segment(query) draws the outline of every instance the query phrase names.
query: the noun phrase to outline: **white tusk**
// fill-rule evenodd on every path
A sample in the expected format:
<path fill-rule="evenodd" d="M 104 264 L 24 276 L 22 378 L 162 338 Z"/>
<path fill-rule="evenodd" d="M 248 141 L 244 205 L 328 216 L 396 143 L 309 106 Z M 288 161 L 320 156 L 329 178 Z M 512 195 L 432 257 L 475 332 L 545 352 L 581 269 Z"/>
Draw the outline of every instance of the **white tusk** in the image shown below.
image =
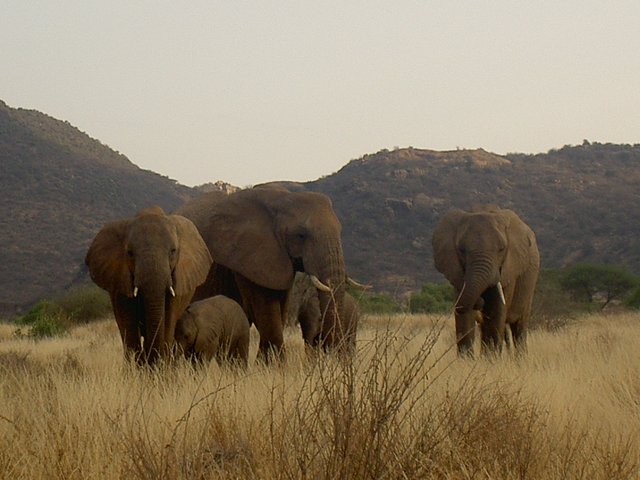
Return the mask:
<path fill-rule="evenodd" d="M 506 305 L 506 302 L 504 293 L 503 288 L 500 281 L 497 284 L 498 291 L 503 305 Z"/>
<path fill-rule="evenodd" d="M 171 286 L 170 285 L 169 290 L 170 292 L 173 297 L 177 296 L 176 295 L 174 288 Z"/>
<path fill-rule="evenodd" d="M 137 297 L 138 293 L 138 287 L 136 287 L 138 286 L 134 287 L 133 293 L 133 297 Z"/>
<path fill-rule="evenodd" d="M 347 283 L 353 287 L 363 290 L 364 290 L 368 289 L 373 287 L 370 285 L 366 285 L 362 284 L 347 276 Z"/>
<path fill-rule="evenodd" d="M 326 292 L 331 292 L 331 288 L 324 284 L 314 275 L 309 275 L 310 278 L 315 288 L 321 291 Z"/>

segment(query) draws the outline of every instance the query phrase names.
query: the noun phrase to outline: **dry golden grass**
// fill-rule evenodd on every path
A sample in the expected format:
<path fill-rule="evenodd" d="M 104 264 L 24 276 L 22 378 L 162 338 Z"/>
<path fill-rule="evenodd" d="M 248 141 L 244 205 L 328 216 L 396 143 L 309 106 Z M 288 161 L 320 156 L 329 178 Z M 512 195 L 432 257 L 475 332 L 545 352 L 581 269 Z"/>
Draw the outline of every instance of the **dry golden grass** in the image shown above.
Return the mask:
<path fill-rule="evenodd" d="M 185 362 L 151 372 L 125 364 L 113 319 L 77 328 L 65 338 L 37 341 L 13 338 L 14 326 L 0 325 L 0 478 L 59 479 L 114 478 L 172 479 L 211 478 L 316 478 L 561 479 L 640 478 L 640 315 L 588 316 L 561 332 L 531 332 L 528 354 L 519 358 L 505 353 L 501 358 L 458 359 L 455 353 L 452 319 L 422 316 L 368 317 L 359 332 L 357 355 L 352 363 L 325 356 L 307 360 L 298 331 L 287 331 L 288 361 L 275 368 L 253 363 L 246 372 L 214 365 L 202 370 L 193 369 Z M 257 347 L 253 337 L 252 356 Z"/>

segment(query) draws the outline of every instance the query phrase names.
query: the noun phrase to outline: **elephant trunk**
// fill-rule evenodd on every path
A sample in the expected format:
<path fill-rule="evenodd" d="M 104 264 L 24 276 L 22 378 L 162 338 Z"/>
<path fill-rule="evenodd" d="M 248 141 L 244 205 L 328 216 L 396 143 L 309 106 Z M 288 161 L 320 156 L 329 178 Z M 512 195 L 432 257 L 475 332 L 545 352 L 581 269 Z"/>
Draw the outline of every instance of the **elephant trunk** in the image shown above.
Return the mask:
<path fill-rule="evenodd" d="M 138 271 L 135 276 L 136 286 L 142 294 L 142 305 L 144 313 L 141 331 L 143 332 L 144 338 L 143 350 L 146 363 L 153 364 L 168 351 L 165 341 L 165 326 L 167 307 L 167 296 L 172 294 L 171 274 L 164 268 L 158 268 L 156 263 L 156 268 L 142 272 Z"/>
<path fill-rule="evenodd" d="M 474 309 L 481 310 L 483 302 L 482 295 L 489 288 L 500 284 L 500 279 L 498 269 L 494 267 L 489 258 L 480 257 L 472 260 L 467 263 L 464 279 L 464 285 L 458 301 L 456 305 L 456 311 L 460 313 L 464 313 Z"/>
<path fill-rule="evenodd" d="M 144 353 L 146 362 L 150 364 L 155 363 L 163 351 L 165 341 L 164 337 L 165 313 L 165 293 L 156 292 L 152 294 L 144 294 L 144 301 L 145 320 L 144 329 Z"/>
<path fill-rule="evenodd" d="M 320 268 L 317 275 L 322 283 L 330 287 L 330 292 L 318 290 L 318 295 L 320 307 L 320 311 L 322 316 L 319 337 L 316 342 L 326 349 L 341 348 L 345 340 L 344 321 L 344 305 L 345 285 L 346 275 L 341 244 L 332 248 L 328 256 L 329 260 L 325 265 L 324 268 Z"/>

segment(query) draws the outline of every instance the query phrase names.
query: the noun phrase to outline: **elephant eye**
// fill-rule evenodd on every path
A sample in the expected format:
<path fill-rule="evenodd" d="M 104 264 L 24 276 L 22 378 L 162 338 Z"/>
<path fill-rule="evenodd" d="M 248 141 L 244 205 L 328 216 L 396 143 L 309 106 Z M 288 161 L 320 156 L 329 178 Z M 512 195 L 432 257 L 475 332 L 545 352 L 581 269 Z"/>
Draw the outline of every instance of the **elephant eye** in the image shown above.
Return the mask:
<path fill-rule="evenodd" d="M 130 249 L 127 250 L 127 255 L 129 258 L 133 258 L 134 256 L 134 252 Z"/>
<path fill-rule="evenodd" d="M 171 257 L 175 256 L 176 252 L 177 254 L 177 249 L 174 247 L 170 249 L 169 254 Z"/>
<path fill-rule="evenodd" d="M 303 241 L 307 239 L 308 237 L 308 233 L 306 230 L 302 229 L 297 229 L 290 233 L 291 237 L 292 238 L 298 241 Z"/>

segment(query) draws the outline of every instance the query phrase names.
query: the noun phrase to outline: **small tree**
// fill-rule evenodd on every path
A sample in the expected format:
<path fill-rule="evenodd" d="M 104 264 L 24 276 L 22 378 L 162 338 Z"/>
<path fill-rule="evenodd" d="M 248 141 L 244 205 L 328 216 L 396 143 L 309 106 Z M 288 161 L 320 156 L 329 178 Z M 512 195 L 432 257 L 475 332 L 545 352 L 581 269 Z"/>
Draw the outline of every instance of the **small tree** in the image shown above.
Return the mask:
<path fill-rule="evenodd" d="M 640 309 L 640 286 L 636 286 L 624 300 L 624 304 L 628 307 L 634 309 Z"/>
<path fill-rule="evenodd" d="M 419 292 L 411 294 L 409 301 L 409 309 L 411 313 L 440 313 L 452 311 L 454 300 L 454 292 L 453 288 L 450 284 L 426 283 Z"/>
<path fill-rule="evenodd" d="M 577 264 L 565 270 L 560 277 L 560 285 L 576 299 L 592 303 L 601 298 L 601 309 L 604 309 L 613 299 L 621 299 L 640 283 L 640 278 L 623 268 L 611 265 Z"/>

